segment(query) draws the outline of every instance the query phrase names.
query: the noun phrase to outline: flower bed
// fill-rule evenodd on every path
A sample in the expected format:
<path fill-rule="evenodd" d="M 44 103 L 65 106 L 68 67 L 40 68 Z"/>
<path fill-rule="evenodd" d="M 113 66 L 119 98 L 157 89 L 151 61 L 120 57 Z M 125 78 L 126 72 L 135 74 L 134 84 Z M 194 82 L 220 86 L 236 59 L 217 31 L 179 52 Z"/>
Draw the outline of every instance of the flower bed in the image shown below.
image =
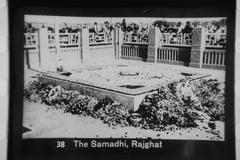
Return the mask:
<path fill-rule="evenodd" d="M 54 86 L 36 81 L 34 81 L 25 87 L 24 92 L 25 98 L 31 101 L 37 101 L 49 105 L 54 106 L 58 109 L 64 109 L 65 112 L 69 112 L 73 114 L 78 114 L 84 116 L 90 116 L 101 119 L 105 123 L 106 123 L 110 126 L 128 126 L 129 124 L 128 120 L 129 114 L 128 109 L 117 102 L 107 98 L 100 100 L 96 100 L 98 99 L 88 96 L 82 95 L 76 91 L 68 91 L 59 86 Z"/>
<path fill-rule="evenodd" d="M 167 126 L 174 125 L 181 128 L 188 127 L 196 127 L 204 123 L 208 124 L 211 121 L 224 121 L 224 90 L 223 85 L 216 80 L 207 80 L 203 79 L 193 80 L 186 78 L 163 86 L 156 91 L 146 96 L 140 106 L 138 112 L 141 116 L 141 121 L 136 125 L 135 123 L 133 126 L 130 119 L 131 115 L 126 107 L 111 99 L 107 98 L 99 100 L 93 97 L 82 95 L 76 91 L 68 91 L 59 86 L 54 86 L 36 81 L 31 82 L 30 84 L 25 86 L 24 93 L 25 98 L 31 101 L 38 101 L 45 104 L 53 106 L 59 109 L 64 109 L 65 112 L 69 112 L 73 114 L 78 114 L 84 116 L 91 116 L 100 119 L 105 123 L 112 127 L 119 126 L 130 126 L 139 127 L 147 129 L 160 130 L 165 130 Z"/>
<path fill-rule="evenodd" d="M 152 94 L 146 96 L 144 100 L 140 106 L 138 112 L 142 115 L 143 119 L 142 124 L 143 128 L 148 128 L 155 129 L 162 128 L 165 126 L 174 124 L 180 127 L 197 127 L 199 124 L 204 122 L 207 123 L 210 121 L 224 121 L 225 118 L 224 113 L 224 104 L 225 106 L 224 97 L 224 89 L 218 81 L 210 79 L 210 80 L 201 79 L 193 81 L 186 79 L 179 82 L 170 83 L 169 85 L 163 86 L 156 91 Z"/>

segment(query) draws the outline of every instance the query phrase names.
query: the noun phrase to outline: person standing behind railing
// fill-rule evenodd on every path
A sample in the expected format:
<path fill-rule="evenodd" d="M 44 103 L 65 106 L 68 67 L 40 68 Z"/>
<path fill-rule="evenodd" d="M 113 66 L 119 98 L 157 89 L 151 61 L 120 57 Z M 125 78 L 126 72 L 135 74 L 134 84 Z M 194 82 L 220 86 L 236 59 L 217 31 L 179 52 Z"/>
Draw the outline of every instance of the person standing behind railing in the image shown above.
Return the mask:
<path fill-rule="evenodd" d="M 137 23 L 136 22 L 135 27 L 136 25 L 135 30 L 137 38 L 137 42 L 141 42 L 142 40 L 143 28 L 141 23 Z"/>
<path fill-rule="evenodd" d="M 183 30 L 182 31 L 182 38 L 184 38 L 183 41 L 184 44 L 188 45 L 191 43 L 191 39 L 192 33 L 191 35 L 193 28 L 194 27 L 192 27 L 190 22 L 188 21 L 187 21 L 185 26 Z"/>
<path fill-rule="evenodd" d="M 126 32 L 127 31 L 126 20 L 127 19 L 123 19 L 121 24 L 121 28 L 123 32 Z"/>
<path fill-rule="evenodd" d="M 173 27 L 170 25 L 167 30 L 167 33 L 169 33 L 169 35 L 167 35 L 167 43 L 173 44 L 177 43 L 178 39 L 177 37 L 182 33 L 183 27 L 182 23 L 180 22 L 179 22 L 174 26 Z"/>
<path fill-rule="evenodd" d="M 134 30 L 131 26 L 127 26 L 126 32 L 129 32 L 127 33 L 132 34 Z"/>
<path fill-rule="evenodd" d="M 127 30 L 126 19 L 123 19 L 121 24 L 120 22 L 119 24 L 119 28 L 120 26 L 123 33 L 124 40 L 126 41 L 127 32 L 126 34 Z"/>
<path fill-rule="evenodd" d="M 158 25 L 155 26 L 156 34 L 156 38 L 158 41 L 157 43 L 160 47 L 160 42 L 161 34 L 160 27 L 159 29 Z"/>
<path fill-rule="evenodd" d="M 218 26 L 216 32 L 215 33 L 217 44 L 218 45 L 225 47 L 226 43 L 226 26 Z"/>
<path fill-rule="evenodd" d="M 105 20 L 103 27 L 103 32 L 107 35 L 109 35 L 110 34 L 109 23 L 106 21 Z"/>
<path fill-rule="evenodd" d="M 141 24 L 139 30 L 138 29 L 139 41 L 142 42 L 147 42 L 146 38 L 147 39 L 148 30 L 148 26 Z"/>
<path fill-rule="evenodd" d="M 181 31 L 180 25 L 181 27 L 181 22 L 178 22 L 175 27 L 174 25 L 173 27 L 171 26 L 168 33 L 169 33 L 167 40 L 167 43 L 171 44 L 175 44 L 177 41 L 177 36 Z"/>
<path fill-rule="evenodd" d="M 191 25 L 192 24 L 188 21 L 187 21 L 185 26 L 182 31 L 183 34 L 187 33 L 185 34 L 190 34 L 192 32 L 193 28 Z"/>
<path fill-rule="evenodd" d="M 110 42 L 112 39 L 111 37 L 113 36 L 111 34 L 113 30 L 113 27 L 110 25 L 108 21 L 105 21 L 103 27 L 103 31 L 105 35 L 106 36 L 104 36 L 106 41 Z"/>
<path fill-rule="evenodd" d="M 167 31 L 167 27 L 162 24 L 161 24 L 159 28 L 161 33 L 166 33 Z"/>
<path fill-rule="evenodd" d="M 31 46 L 31 45 L 35 44 L 35 41 L 32 39 L 34 38 L 31 34 L 31 33 L 35 33 L 36 31 L 36 29 L 32 26 L 33 25 L 29 23 L 29 25 L 28 23 L 25 27 L 24 25 L 24 33 L 29 35 L 26 35 L 26 38 L 24 44 L 27 44 Z"/>
<path fill-rule="evenodd" d="M 184 28 L 182 24 L 182 22 L 178 22 L 176 26 L 176 33 L 178 34 L 182 33 L 182 32 Z"/>
<path fill-rule="evenodd" d="M 112 33 L 113 27 L 108 23 L 110 22 L 106 21 L 104 23 L 103 30 L 105 33 L 106 34 L 109 36 L 111 36 L 111 31 Z"/>

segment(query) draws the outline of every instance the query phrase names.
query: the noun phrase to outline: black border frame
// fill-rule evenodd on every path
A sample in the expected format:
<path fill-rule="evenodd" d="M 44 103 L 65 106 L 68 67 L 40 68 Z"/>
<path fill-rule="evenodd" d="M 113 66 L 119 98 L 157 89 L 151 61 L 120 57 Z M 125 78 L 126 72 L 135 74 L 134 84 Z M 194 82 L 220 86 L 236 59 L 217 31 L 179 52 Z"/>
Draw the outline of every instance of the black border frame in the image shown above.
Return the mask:
<path fill-rule="evenodd" d="M 96 1 L 86 2 L 75 0 L 40 0 L 36 1 L 26 0 L 9 0 L 9 15 L 10 37 L 10 74 L 9 123 L 8 146 L 8 160 L 23 159 L 77 159 L 81 158 L 86 159 L 133 159 L 155 159 L 159 158 L 164 159 L 219 159 L 224 159 L 235 160 L 235 138 L 234 105 L 234 60 L 235 16 L 236 4 L 235 0 L 198 0 L 193 2 L 193 0 L 161 0 L 139 1 L 133 0 L 129 1 L 123 0 L 117 2 L 105 1 Z M 225 142 L 200 141 L 196 140 L 191 141 L 181 140 L 168 141 L 167 144 L 176 145 L 184 147 L 178 149 L 184 153 L 188 153 L 187 156 L 171 155 L 170 151 L 164 156 L 154 154 L 152 155 L 142 152 L 135 154 L 111 151 L 111 154 L 106 151 L 102 154 L 96 154 L 92 152 L 89 154 L 78 154 L 68 155 L 64 153 L 54 155 L 41 152 L 42 148 L 38 148 L 40 152 L 33 155 L 23 156 L 22 126 L 23 104 L 23 80 L 24 75 L 23 56 L 23 38 L 24 14 L 75 16 L 109 16 L 109 12 L 112 16 L 150 17 L 156 15 L 162 15 L 158 17 L 227 17 L 227 39 L 228 43 L 227 47 L 226 66 L 226 101 L 225 112 L 226 116 L 225 129 Z M 36 140 L 46 144 L 51 144 L 51 140 L 47 139 Z M 29 147 L 36 148 L 32 140 Z M 210 149 L 216 156 L 206 153 Z M 204 155 L 201 157 L 201 150 L 203 150 Z M 183 143 L 181 146 L 179 142 Z"/>

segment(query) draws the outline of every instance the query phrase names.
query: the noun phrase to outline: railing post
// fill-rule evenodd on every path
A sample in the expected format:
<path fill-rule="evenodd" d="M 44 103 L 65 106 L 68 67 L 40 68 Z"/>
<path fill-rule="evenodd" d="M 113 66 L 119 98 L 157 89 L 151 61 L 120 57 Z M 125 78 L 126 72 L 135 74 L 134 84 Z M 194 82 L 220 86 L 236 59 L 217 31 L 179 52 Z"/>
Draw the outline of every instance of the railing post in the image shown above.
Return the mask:
<path fill-rule="evenodd" d="M 40 63 L 39 63 L 41 68 L 45 70 L 49 70 L 52 62 L 49 59 L 49 47 L 48 36 L 48 32 L 47 28 L 40 28 L 39 31 L 39 41 L 38 41 L 39 43 Z"/>
<path fill-rule="evenodd" d="M 89 42 L 89 32 L 88 28 L 82 28 L 81 33 L 82 31 L 81 35 L 81 39 L 80 41 L 82 45 L 80 46 L 82 47 L 81 51 L 82 63 L 88 63 L 90 61 L 90 57 Z"/>
<path fill-rule="evenodd" d="M 194 28 L 192 32 L 192 44 L 191 53 L 190 62 L 189 66 L 194 67 L 202 68 L 202 64 L 203 52 L 205 48 L 205 32 L 204 28 Z"/>
<path fill-rule="evenodd" d="M 123 30 L 122 32 L 121 27 L 116 26 L 114 30 L 114 47 L 115 55 L 115 59 L 120 59 L 122 55 L 122 51 L 123 37 L 124 39 L 123 34 Z"/>
<path fill-rule="evenodd" d="M 157 61 L 157 52 L 158 48 L 160 45 L 160 32 L 159 28 L 155 27 L 156 28 L 150 28 L 148 36 L 148 49 L 147 62 L 149 62 L 156 63 Z"/>

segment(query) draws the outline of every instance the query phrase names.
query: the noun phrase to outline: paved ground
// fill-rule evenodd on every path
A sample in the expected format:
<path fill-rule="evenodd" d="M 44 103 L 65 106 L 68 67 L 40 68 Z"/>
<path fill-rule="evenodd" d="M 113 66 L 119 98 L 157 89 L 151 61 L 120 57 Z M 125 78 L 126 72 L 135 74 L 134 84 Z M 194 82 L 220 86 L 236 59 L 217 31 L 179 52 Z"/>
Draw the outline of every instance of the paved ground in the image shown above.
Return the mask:
<path fill-rule="evenodd" d="M 184 71 L 195 72 L 203 74 L 211 74 L 211 78 L 216 78 L 222 81 L 226 80 L 225 79 L 225 71 L 223 70 L 207 69 L 203 69 L 191 67 L 176 65 L 165 64 L 157 63 L 148 63 L 139 61 L 125 60 L 116 60 L 118 61 L 113 61 L 102 63 L 87 64 L 82 66 L 82 68 L 83 70 L 87 68 L 94 68 L 102 66 L 110 66 L 121 65 L 138 66 L 151 66 L 158 67 L 162 70 L 171 68 L 171 70 L 179 71 Z"/>
<path fill-rule="evenodd" d="M 211 77 L 209 78 L 216 78 L 221 81 L 225 81 L 225 71 L 223 70 L 207 69 L 203 69 L 191 67 L 182 66 L 178 65 L 174 65 L 157 63 L 148 63 L 139 61 L 125 60 L 116 60 L 114 61 L 107 61 L 103 63 L 99 62 L 87 64 L 82 64 L 81 68 L 80 70 L 84 70 L 87 69 L 100 67 L 105 66 L 109 67 L 110 66 L 120 65 L 139 66 L 153 66 L 158 67 L 163 70 L 171 68 L 173 70 L 180 71 L 178 70 L 183 70 L 191 72 L 195 72 L 205 74 L 211 74 Z M 42 72 L 46 72 L 46 70 L 39 68 L 37 70 Z M 29 71 L 27 71 L 25 75 L 28 75 Z M 79 69 L 77 70 L 79 71 Z"/>
<path fill-rule="evenodd" d="M 217 122 L 217 130 L 220 130 L 220 136 L 218 136 L 208 132 L 204 129 L 200 127 L 196 128 L 181 129 L 174 131 L 156 131 L 143 129 L 132 127 L 121 127 L 113 128 L 109 127 L 100 120 L 89 117 L 84 117 L 77 115 L 73 115 L 70 113 L 63 113 L 62 109 L 57 110 L 51 107 L 42 104 L 25 101 L 24 106 L 23 126 L 31 130 L 30 132 L 26 132 L 23 134 L 23 138 L 54 138 L 58 137 L 69 138 L 112 138 L 146 138 L 150 137 L 154 139 L 187 139 L 210 140 L 223 140 L 224 126 L 222 122 Z"/>

